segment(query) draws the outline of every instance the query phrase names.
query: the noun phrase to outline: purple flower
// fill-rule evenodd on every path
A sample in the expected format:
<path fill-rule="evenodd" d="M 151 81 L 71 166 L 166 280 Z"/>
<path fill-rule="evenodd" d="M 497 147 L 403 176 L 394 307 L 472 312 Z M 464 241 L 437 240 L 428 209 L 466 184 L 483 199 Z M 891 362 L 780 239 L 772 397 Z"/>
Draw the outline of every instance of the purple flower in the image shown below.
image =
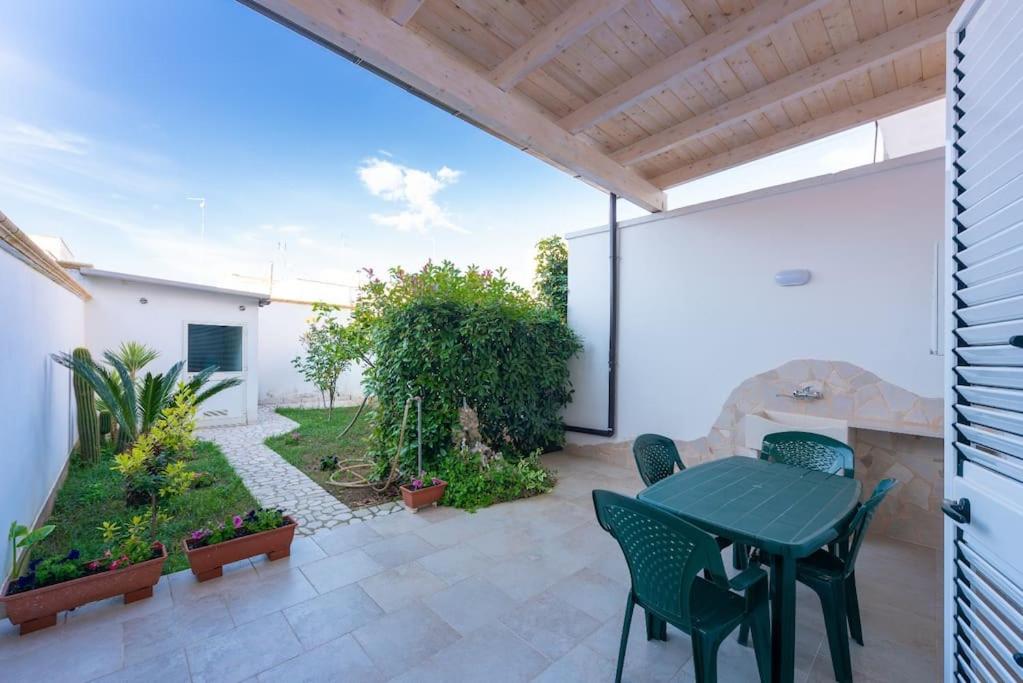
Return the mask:
<path fill-rule="evenodd" d="M 208 532 L 204 529 L 197 529 L 191 533 L 191 540 L 196 541 L 201 540 Z"/>
<path fill-rule="evenodd" d="M 66 559 L 69 560 L 77 560 L 80 556 L 80 551 L 77 549 L 73 549 L 68 552 Z"/>
<path fill-rule="evenodd" d="M 432 477 L 432 484 L 434 485 L 438 485 L 443 482 L 438 478 L 434 477 L 433 479 Z"/>
<path fill-rule="evenodd" d="M 414 479 L 412 482 L 412 489 L 414 490 L 418 490 L 422 488 L 423 488 L 423 481 L 420 479 Z"/>
<path fill-rule="evenodd" d="M 239 515 L 235 515 L 233 518 L 233 524 L 235 529 L 239 529 L 242 527 L 244 522 L 242 517 Z"/>

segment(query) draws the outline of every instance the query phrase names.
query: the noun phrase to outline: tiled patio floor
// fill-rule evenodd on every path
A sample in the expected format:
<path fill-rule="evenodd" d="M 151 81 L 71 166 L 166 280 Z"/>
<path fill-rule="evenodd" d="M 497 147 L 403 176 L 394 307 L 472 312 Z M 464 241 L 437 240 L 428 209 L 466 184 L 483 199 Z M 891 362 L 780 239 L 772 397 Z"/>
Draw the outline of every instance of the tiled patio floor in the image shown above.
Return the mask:
<path fill-rule="evenodd" d="M 404 512 L 296 539 L 291 557 L 271 564 L 263 558 L 235 564 L 222 578 L 198 585 L 188 571 L 163 577 L 153 598 L 126 607 L 116 599 L 74 611 L 53 628 L 20 638 L 6 620 L 0 627 L 0 680 L 9 681 L 273 681 L 612 681 L 628 576 L 617 545 L 596 525 L 588 492 L 597 486 L 634 494 L 642 486 L 632 471 L 600 462 L 558 454 L 549 459 L 562 478 L 554 494 L 486 509 L 471 515 L 447 508 L 434 508 L 415 515 Z M 863 549 L 857 571 L 867 647 L 851 646 L 857 682 L 931 683 L 940 679 L 940 565 L 934 551 L 875 537 Z M 647 643 L 638 617 L 631 635 L 625 678 L 631 681 L 693 680 L 688 638 L 669 628 L 669 641 Z M 811 592 L 801 593 L 798 606 L 797 681 L 833 681 L 819 604 Z M 755 681 L 754 653 L 730 640 L 719 653 L 721 681 Z"/>

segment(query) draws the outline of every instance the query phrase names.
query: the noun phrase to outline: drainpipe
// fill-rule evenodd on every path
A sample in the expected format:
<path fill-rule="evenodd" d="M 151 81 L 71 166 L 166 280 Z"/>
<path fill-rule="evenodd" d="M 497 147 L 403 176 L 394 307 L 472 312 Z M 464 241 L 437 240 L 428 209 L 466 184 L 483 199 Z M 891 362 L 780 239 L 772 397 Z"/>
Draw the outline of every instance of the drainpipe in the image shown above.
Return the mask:
<path fill-rule="evenodd" d="M 618 227 L 616 211 L 618 196 L 611 192 L 609 206 L 610 297 L 609 308 L 608 382 L 608 404 L 607 427 L 603 429 L 570 425 L 564 425 L 565 431 L 608 437 L 614 436 L 616 428 L 617 364 L 618 320 L 618 242 L 617 233 Z"/>

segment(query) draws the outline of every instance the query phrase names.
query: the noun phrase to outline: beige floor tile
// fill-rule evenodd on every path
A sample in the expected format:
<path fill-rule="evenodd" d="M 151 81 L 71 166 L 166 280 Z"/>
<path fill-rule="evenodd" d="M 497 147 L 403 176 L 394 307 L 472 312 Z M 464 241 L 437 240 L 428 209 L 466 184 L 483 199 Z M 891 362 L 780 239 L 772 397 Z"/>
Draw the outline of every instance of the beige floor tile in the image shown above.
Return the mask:
<path fill-rule="evenodd" d="M 600 627 L 600 622 L 574 607 L 549 594 L 543 594 L 506 613 L 500 620 L 521 638 L 552 660 L 563 656 Z"/>
<path fill-rule="evenodd" d="M 156 613 L 123 622 L 124 656 L 125 663 L 129 665 L 146 660 L 158 655 L 185 647 L 192 643 L 217 636 L 236 628 L 224 599 L 221 595 L 211 595 L 207 597 L 176 604 L 173 608 Z"/>
<path fill-rule="evenodd" d="M 466 543 L 435 551 L 428 555 L 419 558 L 413 563 L 432 573 L 451 585 L 455 584 L 465 579 L 483 572 L 492 565 L 492 560 Z"/>
<path fill-rule="evenodd" d="M 296 656 L 302 652 L 302 647 L 282 614 L 276 613 L 224 633 L 195 643 L 185 648 L 193 683 L 234 683 L 248 678 Z"/>
<path fill-rule="evenodd" d="M 289 571 L 326 557 L 326 552 L 310 537 L 296 537 L 292 543 L 290 555 L 287 557 L 271 561 L 263 554 L 250 560 L 256 571 L 261 577 Z"/>
<path fill-rule="evenodd" d="M 471 635 L 461 639 L 393 680 L 397 683 L 417 683 L 423 681 L 486 681 L 490 683 L 526 683 L 548 666 L 548 660 L 513 634 L 501 624 L 491 623 L 477 630 Z"/>
<path fill-rule="evenodd" d="M 365 592 L 358 584 L 352 584 L 334 590 L 306 601 L 287 608 L 283 612 L 303 646 L 308 649 L 334 639 L 366 624 L 382 615 L 383 611 Z"/>
<path fill-rule="evenodd" d="M 415 601 L 401 610 L 385 615 L 354 631 L 353 635 L 376 666 L 387 677 L 392 677 L 402 673 L 459 640 L 460 636 L 437 615 L 432 610 Z"/>
<path fill-rule="evenodd" d="M 299 683 L 327 683 L 339 681 L 350 681 L 354 683 L 377 683 L 384 680 L 383 674 L 379 671 L 352 636 L 345 635 L 301 654 L 259 674 L 258 679 L 261 683 L 276 683 L 280 682 Z"/>
<path fill-rule="evenodd" d="M 355 549 L 325 558 L 306 565 L 299 569 L 312 584 L 319 593 L 324 593 L 339 587 L 353 583 L 382 571 L 383 567 L 359 549 Z"/>
<path fill-rule="evenodd" d="M 480 577 L 471 577 L 446 589 L 425 597 L 422 601 L 463 636 L 468 635 L 478 628 L 518 608 L 518 604 L 492 583 Z"/>
<path fill-rule="evenodd" d="M 408 563 L 434 552 L 438 549 L 412 532 L 402 534 L 387 537 L 362 547 L 362 551 L 382 566 L 389 568 Z"/>
<path fill-rule="evenodd" d="M 355 522 L 327 531 L 321 531 L 310 538 L 328 555 L 334 555 L 358 548 L 370 543 L 380 540 L 381 536 L 372 528 L 367 523 Z"/>
<path fill-rule="evenodd" d="M 448 587 L 444 581 L 417 565 L 405 564 L 381 572 L 358 583 L 374 601 L 386 612 L 396 611 L 418 599 L 424 599 L 430 595 Z"/>

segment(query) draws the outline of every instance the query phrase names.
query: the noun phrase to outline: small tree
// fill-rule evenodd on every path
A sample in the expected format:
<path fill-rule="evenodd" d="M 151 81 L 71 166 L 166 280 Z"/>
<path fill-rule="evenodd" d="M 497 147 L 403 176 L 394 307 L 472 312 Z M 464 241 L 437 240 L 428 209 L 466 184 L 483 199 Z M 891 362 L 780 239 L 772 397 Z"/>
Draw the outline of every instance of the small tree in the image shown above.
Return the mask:
<path fill-rule="evenodd" d="M 302 375 L 320 391 L 328 410 L 328 420 L 332 417 L 339 377 L 353 362 L 364 358 L 363 336 L 353 325 L 345 325 L 338 317 L 339 306 L 316 302 L 313 306 L 314 316 L 307 331 L 300 338 L 306 355 L 294 358 L 291 363 Z"/>
<path fill-rule="evenodd" d="M 564 239 L 556 235 L 540 240 L 536 245 L 534 286 L 539 300 L 551 309 L 558 313 L 562 320 L 567 320 L 568 288 L 568 259 L 567 246 Z"/>
<path fill-rule="evenodd" d="M 170 518 L 160 510 L 160 501 L 184 493 L 191 485 L 193 478 L 184 459 L 195 444 L 194 430 L 195 426 L 196 402 L 190 390 L 182 383 L 175 395 L 173 404 L 164 409 L 149 431 L 139 436 L 130 450 L 115 456 L 113 469 L 122 475 L 129 490 L 144 493 L 148 499 L 149 511 L 147 516 L 137 515 L 126 528 L 114 522 L 104 522 L 101 528 L 105 541 L 115 546 L 117 557 L 124 556 L 132 563 L 148 559 L 153 545 L 158 541 L 159 525 Z"/>

